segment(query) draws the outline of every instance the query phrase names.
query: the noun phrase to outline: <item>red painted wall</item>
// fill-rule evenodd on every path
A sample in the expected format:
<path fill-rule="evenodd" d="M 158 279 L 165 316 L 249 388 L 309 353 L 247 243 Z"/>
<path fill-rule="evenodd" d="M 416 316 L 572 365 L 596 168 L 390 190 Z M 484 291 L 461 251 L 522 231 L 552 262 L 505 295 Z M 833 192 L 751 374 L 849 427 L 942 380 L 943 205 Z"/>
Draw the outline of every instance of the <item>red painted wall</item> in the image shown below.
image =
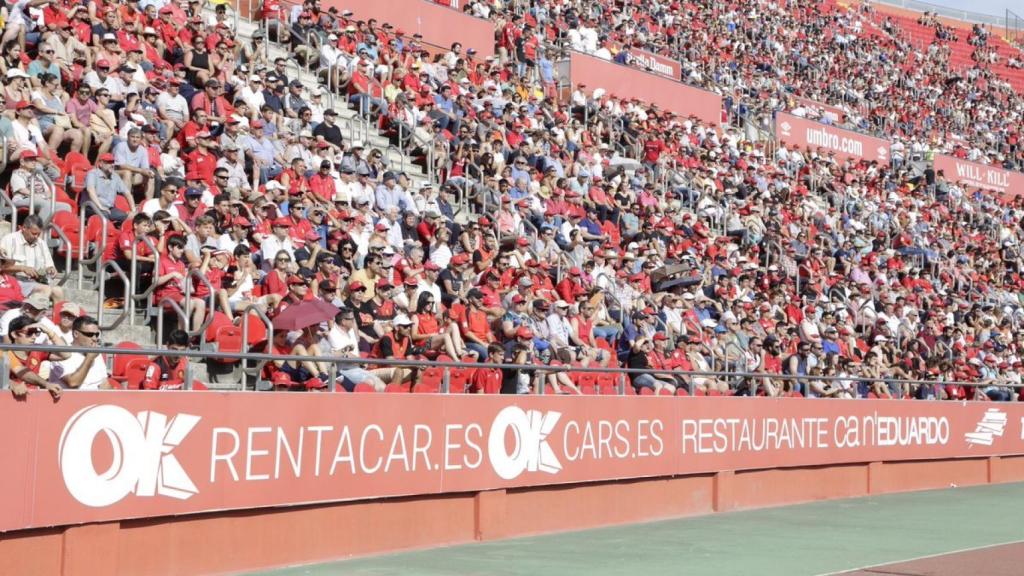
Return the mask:
<path fill-rule="evenodd" d="M 609 94 L 622 98 L 636 98 L 642 102 L 657 104 L 660 109 L 670 111 L 685 118 L 693 114 L 707 124 L 720 124 L 722 114 L 722 100 L 720 96 L 712 92 L 689 86 L 663 76 L 646 72 L 627 66 L 623 66 L 594 57 L 574 52 L 571 56 L 571 68 L 570 75 L 572 84 L 584 83 L 588 94 L 597 88 L 603 88 Z"/>
<path fill-rule="evenodd" d="M 474 48 L 481 59 L 494 54 L 494 28 L 493 23 L 464 14 L 456 10 L 423 0 L 347 0 L 343 2 L 336 0 L 328 0 L 322 5 L 325 10 L 333 6 L 340 10 L 352 10 L 355 18 L 360 20 L 377 19 L 379 23 L 387 22 L 402 30 L 410 36 L 416 33 L 422 34 L 426 42 L 446 47 L 457 41 L 463 45 L 464 49 Z"/>
<path fill-rule="evenodd" d="M 970 459 L 879 463 L 746 471 L 693 476 L 492 491 L 311 506 L 137 520 L 8 533 L 0 537 L 0 573 L 5 576 L 182 575 L 214 574 L 319 562 L 369 554 L 666 518 L 900 491 L 1024 480 L 1024 456 Z M 345 537 L 357 530 L 360 538 Z"/>

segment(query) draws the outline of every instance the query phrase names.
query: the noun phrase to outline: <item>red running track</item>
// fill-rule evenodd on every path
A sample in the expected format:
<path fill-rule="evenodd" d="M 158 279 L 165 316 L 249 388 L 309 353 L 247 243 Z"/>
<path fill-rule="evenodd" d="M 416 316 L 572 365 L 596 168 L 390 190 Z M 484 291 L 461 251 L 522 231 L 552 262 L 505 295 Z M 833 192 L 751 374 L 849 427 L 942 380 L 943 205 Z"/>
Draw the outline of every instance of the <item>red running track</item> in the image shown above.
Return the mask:
<path fill-rule="evenodd" d="M 840 576 L 1000 576 L 1019 576 L 1024 573 L 1024 542 L 1014 543 L 940 555 L 844 572 Z"/>

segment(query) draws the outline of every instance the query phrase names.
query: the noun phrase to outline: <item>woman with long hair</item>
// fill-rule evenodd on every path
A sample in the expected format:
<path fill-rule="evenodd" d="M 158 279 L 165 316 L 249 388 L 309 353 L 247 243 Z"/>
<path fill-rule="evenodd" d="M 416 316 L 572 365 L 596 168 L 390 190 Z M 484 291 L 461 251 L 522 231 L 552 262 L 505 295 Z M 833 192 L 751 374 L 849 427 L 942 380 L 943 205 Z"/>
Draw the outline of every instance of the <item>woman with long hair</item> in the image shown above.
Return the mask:
<path fill-rule="evenodd" d="M 83 135 L 81 131 L 72 127 L 69 116 L 65 112 L 66 94 L 62 93 L 60 79 L 49 73 L 43 73 L 39 75 L 40 87 L 38 91 L 34 93 L 32 102 L 37 111 L 37 119 L 40 129 L 52 150 L 57 151 L 64 142 L 69 143 L 71 152 L 82 152 Z"/>
<path fill-rule="evenodd" d="M 207 80 L 213 77 L 215 72 L 212 59 L 210 54 L 207 50 L 205 39 L 202 35 L 195 35 L 192 40 L 192 47 L 185 53 L 183 63 L 186 70 L 186 76 L 189 82 L 194 86 L 204 86 Z"/>
<path fill-rule="evenodd" d="M 425 291 L 419 294 L 415 308 L 416 312 L 412 317 L 413 325 L 411 335 L 414 345 L 430 350 L 444 350 L 446 354 L 455 359 L 462 358 L 467 352 L 456 322 L 448 322 L 442 329 L 443 319 L 436 313 L 437 307 L 433 294 Z"/>

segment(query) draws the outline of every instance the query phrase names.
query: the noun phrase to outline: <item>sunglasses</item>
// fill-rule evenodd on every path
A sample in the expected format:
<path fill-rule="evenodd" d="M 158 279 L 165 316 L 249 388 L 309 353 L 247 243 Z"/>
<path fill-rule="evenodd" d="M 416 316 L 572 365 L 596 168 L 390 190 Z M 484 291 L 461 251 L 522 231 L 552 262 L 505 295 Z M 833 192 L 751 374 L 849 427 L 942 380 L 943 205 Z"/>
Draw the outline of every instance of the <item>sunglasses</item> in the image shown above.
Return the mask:
<path fill-rule="evenodd" d="M 78 331 L 80 332 L 78 333 L 87 338 L 97 338 L 100 336 L 101 332 L 98 331 L 94 332 L 90 332 Z"/>

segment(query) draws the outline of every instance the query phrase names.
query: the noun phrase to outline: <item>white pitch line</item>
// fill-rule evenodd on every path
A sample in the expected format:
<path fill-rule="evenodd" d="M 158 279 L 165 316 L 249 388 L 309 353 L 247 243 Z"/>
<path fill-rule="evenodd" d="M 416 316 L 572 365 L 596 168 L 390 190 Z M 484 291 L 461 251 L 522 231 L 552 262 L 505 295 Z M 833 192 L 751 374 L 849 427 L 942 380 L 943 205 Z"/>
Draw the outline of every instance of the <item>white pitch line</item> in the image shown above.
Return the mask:
<path fill-rule="evenodd" d="M 942 556 L 974 551 L 1015 544 L 1024 543 L 1024 539 L 1012 541 L 958 549 L 914 557 L 906 559 L 898 559 L 893 561 L 880 563 L 845 569 L 816 575 L 817 576 L 835 576 L 855 571 L 864 570 L 895 564 L 905 563 L 934 558 Z"/>

